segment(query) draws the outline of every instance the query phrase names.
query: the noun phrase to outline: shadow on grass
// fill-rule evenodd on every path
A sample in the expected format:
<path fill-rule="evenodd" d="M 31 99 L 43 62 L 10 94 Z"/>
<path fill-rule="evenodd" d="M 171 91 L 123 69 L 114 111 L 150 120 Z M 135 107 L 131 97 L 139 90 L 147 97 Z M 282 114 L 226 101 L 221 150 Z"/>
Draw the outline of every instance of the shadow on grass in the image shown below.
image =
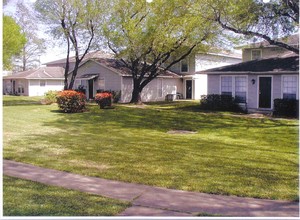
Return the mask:
<path fill-rule="evenodd" d="M 3 101 L 3 106 L 16 106 L 33 105 L 42 105 L 41 102 L 42 97 L 32 97 L 14 96 L 4 96 Z"/>
<path fill-rule="evenodd" d="M 67 114 L 63 113 L 59 110 L 52 110 L 52 112 L 61 116 L 59 120 L 46 123 L 45 126 L 55 126 L 61 128 L 65 128 L 67 125 L 71 127 L 78 125 L 83 126 L 87 125 L 96 129 L 98 125 L 113 124 L 122 128 L 142 129 L 162 131 L 177 130 L 202 131 L 203 129 L 207 130 L 224 129 L 244 129 L 257 128 L 258 130 L 264 128 L 296 127 L 299 125 L 295 123 L 290 123 L 280 120 L 258 119 L 251 118 L 235 117 L 229 114 L 225 114 L 217 112 L 205 112 L 201 111 L 195 106 L 179 106 L 171 109 L 149 108 L 139 109 L 141 108 L 132 108 L 120 106 L 108 109 L 101 109 L 97 106 L 89 106 L 88 111 L 81 113 L 77 113 Z"/>
<path fill-rule="evenodd" d="M 59 128 L 60 132 L 41 134 L 37 133 L 27 138 L 11 141 L 9 145 L 5 150 L 5 158 L 26 161 L 52 168 L 94 176 L 172 188 L 185 189 L 220 194 L 227 194 L 273 198 L 279 197 L 275 190 L 281 190 L 281 186 L 290 185 L 286 190 L 293 191 L 286 198 L 294 199 L 297 163 L 296 139 L 298 135 L 296 121 L 260 119 L 234 117 L 230 114 L 198 112 L 196 104 L 191 103 L 181 103 L 174 105 L 167 103 L 163 105 L 154 105 L 144 108 L 127 107 L 122 105 L 116 105 L 114 109 L 101 109 L 96 105 L 88 105 L 88 112 L 68 114 L 62 113 L 58 110 L 49 110 L 52 119 L 43 122 L 40 130 L 52 130 L 47 128 Z M 170 130 L 196 130 L 198 134 L 182 135 L 176 135 L 166 134 Z M 21 153 L 16 152 L 16 146 L 23 146 Z M 271 190 L 273 195 L 262 194 Z"/>

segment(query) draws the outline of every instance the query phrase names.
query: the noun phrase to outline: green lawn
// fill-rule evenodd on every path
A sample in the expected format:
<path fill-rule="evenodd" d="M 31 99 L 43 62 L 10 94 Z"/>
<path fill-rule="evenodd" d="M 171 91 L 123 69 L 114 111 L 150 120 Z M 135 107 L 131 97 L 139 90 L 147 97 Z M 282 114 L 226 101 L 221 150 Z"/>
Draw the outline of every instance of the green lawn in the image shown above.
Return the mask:
<path fill-rule="evenodd" d="M 131 105 L 115 105 L 114 109 L 100 109 L 95 105 L 88 106 L 89 111 L 75 114 L 64 114 L 59 112 L 56 105 L 39 105 L 36 98 L 8 97 L 4 97 L 4 105 L 3 109 L 4 119 L 4 158 L 65 171 L 117 180 L 171 188 L 217 194 L 274 199 L 298 200 L 298 120 L 257 119 L 226 113 L 217 113 L 201 112 L 198 108 L 198 102 L 155 103 L 146 105 L 141 108 L 136 108 Z M 197 132 L 196 134 L 167 134 L 171 130 L 189 130 Z"/>
<path fill-rule="evenodd" d="M 59 187 L 50 186 L 25 180 L 4 176 L 3 181 L 3 215 L 6 216 L 113 216 L 118 214 L 125 210 L 131 204 L 111 199 L 71 190 L 64 189 Z"/>

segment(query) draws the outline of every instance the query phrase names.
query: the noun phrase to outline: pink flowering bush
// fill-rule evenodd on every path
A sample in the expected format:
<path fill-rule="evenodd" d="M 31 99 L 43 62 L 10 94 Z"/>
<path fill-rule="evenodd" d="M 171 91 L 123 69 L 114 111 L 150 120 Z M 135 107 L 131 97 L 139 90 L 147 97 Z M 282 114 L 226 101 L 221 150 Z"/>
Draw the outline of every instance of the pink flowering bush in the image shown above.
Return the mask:
<path fill-rule="evenodd" d="M 104 107 L 111 106 L 112 104 L 112 94 L 109 92 L 100 92 L 102 93 L 97 93 L 95 96 L 95 100 L 97 104 L 98 104 L 101 109 L 106 108 Z"/>
<path fill-rule="evenodd" d="M 57 102 L 59 107 L 63 112 L 68 113 L 72 113 L 83 112 L 85 109 L 86 100 L 86 96 L 83 93 L 72 90 L 66 90 L 59 92 L 57 95 Z"/>

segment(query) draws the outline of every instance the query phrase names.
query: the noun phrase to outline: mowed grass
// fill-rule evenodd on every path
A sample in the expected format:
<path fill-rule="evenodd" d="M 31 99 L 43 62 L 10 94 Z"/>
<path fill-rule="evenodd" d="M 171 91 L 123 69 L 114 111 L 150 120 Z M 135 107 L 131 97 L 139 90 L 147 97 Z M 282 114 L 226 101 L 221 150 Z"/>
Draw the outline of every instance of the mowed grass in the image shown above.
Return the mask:
<path fill-rule="evenodd" d="M 72 190 L 69 190 L 58 187 L 50 186 L 26 180 L 4 176 L 3 181 L 3 215 L 6 216 L 114 216 L 125 210 L 130 204 L 128 203 L 80 192 Z"/>
<path fill-rule="evenodd" d="M 19 102 L 18 98 L 4 97 L 4 158 L 32 164 L 49 168 L 110 179 L 170 188 L 216 194 L 261 198 L 291 200 L 298 200 L 298 120 L 256 118 L 228 113 L 201 112 L 198 108 L 199 104 L 194 101 L 188 102 L 154 103 L 139 107 L 128 105 L 115 105 L 113 109 L 100 109 L 95 105 L 88 105 L 88 112 L 73 114 L 64 114 L 59 112 L 56 105 L 45 106 L 34 103 Z M 189 130 L 197 134 L 167 134 L 171 130 Z"/>

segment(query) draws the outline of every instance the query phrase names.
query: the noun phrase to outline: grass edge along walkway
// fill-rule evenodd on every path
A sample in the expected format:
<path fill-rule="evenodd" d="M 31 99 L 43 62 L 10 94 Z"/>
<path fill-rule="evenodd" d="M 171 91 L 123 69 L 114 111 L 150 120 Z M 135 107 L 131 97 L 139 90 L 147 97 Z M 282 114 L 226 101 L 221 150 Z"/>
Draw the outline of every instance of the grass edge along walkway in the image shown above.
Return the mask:
<path fill-rule="evenodd" d="M 299 203 L 295 202 L 277 200 L 273 200 L 246 198 L 231 196 L 224 196 L 199 193 L 168 189 L 158 187 L 154 187 L 138 184 L 127 183 L 80 175 L 38 167 L 31 165 L 7 160 L 3 160 L 3 174 L 6 175 L 39 182 L 50 185 L 59 186 L 70 189 L 73 189 L 103 196 L 115 199 L 123 200 L 131 202 L 134 206 L 124 211 L 121 215 L 128 216 L 137 214 L 134 207 L 141 207 L 147 210 L 142 214 L 150 216 L 151 212 L 147 214 L 147 211 L 160 210 L 167 210 L 172 211 L 179 216 L 187 215 L 185 216 L 195 215 L 202 213 L 208 213 L 214 215 L 248 217 L 299 217 Z M 162 212 L 158 212 L 157 215 L 162 215 Z"/>

